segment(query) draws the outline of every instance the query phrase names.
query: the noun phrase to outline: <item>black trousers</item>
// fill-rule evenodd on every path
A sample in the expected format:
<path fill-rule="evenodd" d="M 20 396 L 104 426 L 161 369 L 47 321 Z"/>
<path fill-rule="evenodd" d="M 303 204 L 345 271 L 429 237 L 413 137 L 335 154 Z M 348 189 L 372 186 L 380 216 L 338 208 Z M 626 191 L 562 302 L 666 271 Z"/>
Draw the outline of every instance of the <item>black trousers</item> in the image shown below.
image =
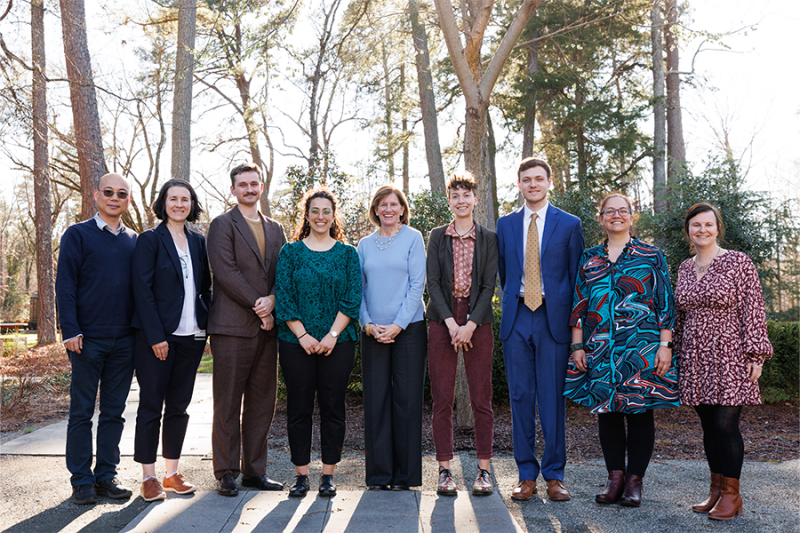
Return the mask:
<path fill-rule="evenodd" d="M 412 486 L 422 486 L 422 418 L 424 385 L 427 360 L 427 333 L 424 320 L 410 324 L 394 338 L 395 342 L 387 344 L 379 343 L 372 337 L 362 334 L 361 353 L 363 388 L 366 471 L 366 486 L 397 484 Z"/>
<path fill-rule="evenodd" d="M 615 412 L 598 414 L 598 421 L 599 436 L 607 470 L 622 470 L 638 476 L 644 476 L 654 449 L 655 432 L 653 410 L 648 410 L 637 414 Z M 627 469 L 625 463 L 626 449 L 628 460 Z"/>
<path fill-rule="evenodd" d="M 196 340 L 194 336 L 166 336 L 169 346 L 167 358 L 163 361 L 157 358 L 143 333 L 138 331 L 135 340 L 134 365 L 139 388 L 139 404 L 136 421 L 135 436 L 134 461 L 143 464 L 156 463 L 158 442 L 163 410 L 162 455 L 165 459 L 176 459 L 180 458 L 189 418 L 186 410 L 191 401 L 196 375 L 206 343 L 205 339 Z"/>
<path fill-rule="evenodd" d="M 316 397 L 319 406 L 320 418 L 321 455 L 323 464 L 336 464 L 340 461 L 346 430 L 346 419 L 345 396 L 350 374 L 354 363 L 355 341 L 339 341 L 329 356 L 317 354 L 308 355 L 299 344 L 292 343 L 281 340 L 279 344 L 279 359 L 287 389 L 287 430 L 292 462 L 296 467 L 310 464 L 314 402 Z"/>

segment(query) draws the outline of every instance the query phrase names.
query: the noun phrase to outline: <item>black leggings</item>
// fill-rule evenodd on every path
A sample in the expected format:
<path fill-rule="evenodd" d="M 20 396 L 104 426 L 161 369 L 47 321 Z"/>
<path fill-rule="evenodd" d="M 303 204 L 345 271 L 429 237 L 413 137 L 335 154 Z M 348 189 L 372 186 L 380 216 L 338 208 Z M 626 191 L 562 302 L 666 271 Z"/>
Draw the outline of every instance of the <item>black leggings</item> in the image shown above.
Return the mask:
<path fill-rule="evenodd" d="M 700 419 L 704 434 L 703 439 L 705 452 L 711 473 L 721 474 L 725 477 L 739 479 L 741 474 L 744 455 L 744 445 L 739 426 L 739 421 L 742 406 L 704 405 L 694 407 Z"/>
<path fill-rule="evenodd" d="M 655 433 L 653 411 L 648 410 L 642 413 L 634 414 L 616 412 L 599 414 L 598 421 L 599 436 L 607 470 L 621 470 L 639 476 L 644 476 L 652 454 L 654 446 Z M 625 463 L 626 449 L 628 457 L 627 469 Z M 627 418 L 627 436 L 625 422 Z"/>

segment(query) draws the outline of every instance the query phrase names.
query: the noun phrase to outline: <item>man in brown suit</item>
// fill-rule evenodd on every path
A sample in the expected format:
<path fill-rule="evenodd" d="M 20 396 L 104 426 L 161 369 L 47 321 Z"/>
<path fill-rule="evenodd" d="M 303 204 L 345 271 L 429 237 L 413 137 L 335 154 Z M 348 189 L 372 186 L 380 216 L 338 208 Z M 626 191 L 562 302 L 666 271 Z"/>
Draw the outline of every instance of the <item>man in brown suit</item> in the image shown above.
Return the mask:
<path fill-rule="evenodd" d="M 239 205 L 212 220 L 207 235 L 209 261 L 213 274 L 213 299 L 209 316 L 208 329 L 214 360 L 213 385 L 214 409 L 212 440 L 214 474 L 218 482 L 218 494 L 235 497 L 238 493 L 236 478 L 242 473 L 242 485 L 263 490 L 283 490 L 283 485 L 268 478 L 266 474 L 267 454 L 267 435 L 274 416 L 277 390 L 277 339 L 274 325 L 275 275 L 279 252 L 286 240 L 285 234 L 279 223 L 260 214 L 258 208 L 263 186 L 259 166 L 244 163 L 231 170 L 231 190 Z"/>

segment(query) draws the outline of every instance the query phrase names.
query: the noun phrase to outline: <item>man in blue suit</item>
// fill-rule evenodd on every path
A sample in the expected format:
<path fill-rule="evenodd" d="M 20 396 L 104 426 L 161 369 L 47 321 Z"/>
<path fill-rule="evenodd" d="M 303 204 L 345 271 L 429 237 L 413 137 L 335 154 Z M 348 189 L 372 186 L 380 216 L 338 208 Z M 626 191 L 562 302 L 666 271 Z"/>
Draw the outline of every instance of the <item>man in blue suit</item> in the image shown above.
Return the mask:
<path fill-rule="evenodd" d="M 552 183 L 551 170 L 546 162 L 532 157 L 522 160 L 518 170 L 518 185 L 525 202 L 522 207 L 498 220 L 499 274 L 503 297 L 500 338 L 503 342 L 505 367 L 508 381 L 512 411 L 514 453 L 520 480 L 511 497 L 518 501 L 528 501 L 536 492 L 536 480 L 540 472 L 546 481 L 549 499 L 555 501 L 568 501 L 570 496 L 563 483 L 566 460 L 565 437 L 565 401 L 563 394 L 571 338 L 569 326 L 572 298 L 579 260 L 585 246 L 580 219 L 548 204 L 547 193 Z M 545 444 L 540 466 L 535 455 L 536 418 L 537 406 Z"/>

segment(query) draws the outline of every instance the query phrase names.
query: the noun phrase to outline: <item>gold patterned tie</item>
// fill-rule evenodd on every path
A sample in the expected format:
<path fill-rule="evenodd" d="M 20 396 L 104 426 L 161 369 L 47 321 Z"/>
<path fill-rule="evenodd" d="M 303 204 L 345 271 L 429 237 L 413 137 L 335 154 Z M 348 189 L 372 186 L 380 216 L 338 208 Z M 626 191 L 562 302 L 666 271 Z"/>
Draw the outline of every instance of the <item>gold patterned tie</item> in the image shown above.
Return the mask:
<path fill-rule="evenodd" d="M 541 283 L 540 258 L 539 249 L 538 228 L 536 222 L 538 215 L 533 213 L 527 234 L 525 268 L 525 278 L 524 303 L 531 311 L 535 311 L 542 304 Z"/>

